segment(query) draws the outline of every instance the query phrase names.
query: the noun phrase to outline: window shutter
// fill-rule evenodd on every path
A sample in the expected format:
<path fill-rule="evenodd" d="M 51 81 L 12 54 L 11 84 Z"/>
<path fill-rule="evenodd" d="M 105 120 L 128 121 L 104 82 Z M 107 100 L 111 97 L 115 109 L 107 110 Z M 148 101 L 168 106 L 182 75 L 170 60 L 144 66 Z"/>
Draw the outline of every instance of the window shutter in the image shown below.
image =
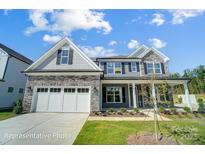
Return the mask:
<path fill-rule="evenodd" d="M 165 73 L 164 63 L 161 63 L 162 74 L 166 74 Z"/>
<path fill-rule="evenodd" d="M 144 64 L 144 69 L 146 75 L 147 73 L 147 66 L 145 62 Z"/>
<path fill-rule="evenodd" d="M 69 54 L 69 62 L 67 63 L 72 64 L 73 64 L 73 49 L 70 49 Z"/>
<path fill-rule="evenodd" d="M 129 72 L 131 72 L 131 63 L 129 62 L 128 64 L 129 68 Z"/>
<path fill-rule="evenodd" d="M 56 63 L 58 66 L 60 64 L 61 56 L 61 51 L 63 50 L 58 50 L 57 54 L 57 58 Z"/>
<path fill-rule="evenodd" d="M 136 62 L 137 68 L 137 72 L 140 72 L 139 63 L 140 62 Z"/>
<path fill-rule="evenodd" d="M 107 64 L 108 63 L 104 62 L 104 74 L 107 74 Z"/>
<path fill-rule="evenodd" d="M 122 87 L 122 100 L 124 104 L 126 102 L 125 98 L 126 100 L 125 93 L 125 87 Z"/>
<path fill-rule="evenodd" d="M 122 63 L 122 74 L 125 74 L 125 63 Z"/>
<path fill-rule="evenodd" d="M 102 99 L 104 104 L 106 101 L 106 87 L 103 87 L 103 91 L 102 96 L 103 98 Z"/>

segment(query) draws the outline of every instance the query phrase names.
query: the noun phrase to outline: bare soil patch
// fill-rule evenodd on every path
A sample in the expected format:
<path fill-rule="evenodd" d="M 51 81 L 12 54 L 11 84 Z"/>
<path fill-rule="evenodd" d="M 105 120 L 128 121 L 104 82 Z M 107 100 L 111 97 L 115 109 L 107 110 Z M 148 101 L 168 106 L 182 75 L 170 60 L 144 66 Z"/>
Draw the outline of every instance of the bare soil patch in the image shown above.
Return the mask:
<path fill-rule="evenodd" d="M 177 145 L 176 141 L 175 141 L 170 138 L 168 138 L 164 136 L 160 136 L 158 141 L 156 143 L 155 137 L 153 133 L 145 132 L 141 132 L 141 133 L 130 135 L 127 140 L 127 144 L 130 145 Z"/>

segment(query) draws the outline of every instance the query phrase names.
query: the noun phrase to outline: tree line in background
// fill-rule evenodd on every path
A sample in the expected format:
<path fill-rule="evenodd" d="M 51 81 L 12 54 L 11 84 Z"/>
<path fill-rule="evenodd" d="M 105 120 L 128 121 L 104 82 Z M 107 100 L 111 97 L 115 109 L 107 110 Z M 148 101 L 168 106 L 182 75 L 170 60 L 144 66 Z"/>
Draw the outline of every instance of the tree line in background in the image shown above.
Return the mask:
<path fill-rule="evenodd" d="M 180 77 L 185 78 L 190 78 L 190 82 L 188 84 L 189 89 L 191 94 L 201 94 L 205 93 L 205 66 L 203 65 L 201 65 L 196 68 L 192 70 L 188 69 L 184 70 L 184 71 L 183 75 L 178 74 L 180 73 L 176 73 L 170 74 L 171 79 L 172 78 L 182 78 Z"/>

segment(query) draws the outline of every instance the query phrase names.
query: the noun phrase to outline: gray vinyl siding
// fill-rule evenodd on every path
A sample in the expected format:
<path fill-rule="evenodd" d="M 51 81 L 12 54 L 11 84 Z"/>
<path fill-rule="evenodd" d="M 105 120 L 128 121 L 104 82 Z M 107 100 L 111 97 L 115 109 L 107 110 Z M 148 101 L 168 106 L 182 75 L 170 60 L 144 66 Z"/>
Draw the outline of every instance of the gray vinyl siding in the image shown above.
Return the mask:
<path fill-rule="evenodd" d="M 164 65 L 165 74 L 157 74 L 157 76 L 169 76 L 169 67 L 168 62 L 166 62 L 164 63 L 163 59 L 153 52 L 149 52 L 143 59 L 113 59 L 99 60 L 99 67 L 103 70 L 104 70 L 104 66 L 102 62 L 107 62 L 105 63 L 112 62 L 120 62 L 125 63 L 125 74 L 104 74 L 105 77 L 137 77 L 142 77 L 149 76 L 149 74 L 145 74 L 144 62 L 145 63 L 152 62 L 163 63 Z M 129 69 L 129 64 L 127 64 L 131 62 L 139 62 L 139 66 L 140 72 L 130 72 Z"/>
<path fill-rule="evenodd" d="M 12 107 L 17 100 L 23 98 L 23 93 L 19 93 L 19 88 L 23 88 L 25 91 L 26 77 L 22 72 L 29 66 L 29 65 L 13 57 L 9 57 L 8 61 L 4 78 L 4 82 L 0 82 L 0 108 L 3 108 Z M 8 87 L 13 87 L 14 89 L 14 91 L 12 93 L 8 93 Z"/>
<path fill-rule="evenodd" d="M 129 69 L 129 64 L 127 63 L 134 62 L 139 62 L 139 60 L 131 60 L 128 62 L 129 61 L 120 61 L 121 62 L 123 62 L 125 65 L 125 74 L 104 74 L 105 77 L 120 77 L 124 76 L 125 77 L 130 77 L 128 76 L 133 77 L 139 77 L 140 76 L 140 72 L 130 72 Z M 105 61 L 103 61 L 99 62 L 99 66 L 103 71 L 104 69 L 104 64 L 103 66 L 101 62 L 115 62 L 118 60 L 111 60 L 113 61 L 107 60 Z M 119 62 L 119 59 L 118 61 Z"/>
<path fill-rule="evenodd" d="M 83 69 L 90 70 L 88 69 L 93 69 L 93 67 L 74 50 L 73 53 L 73 64 L 63 65 L 58 65 L 56 64 L 57 58 L 57 51 L 44 62 L 39 66 L 35 69 L 38 70 L 50 70 L 48 69 L 53 70 L 51 69 L 55 70 L 57 69 L 64 70 L 71 70 L 75 69 L 74 70 L 78 69 L 82 70 Z"/>

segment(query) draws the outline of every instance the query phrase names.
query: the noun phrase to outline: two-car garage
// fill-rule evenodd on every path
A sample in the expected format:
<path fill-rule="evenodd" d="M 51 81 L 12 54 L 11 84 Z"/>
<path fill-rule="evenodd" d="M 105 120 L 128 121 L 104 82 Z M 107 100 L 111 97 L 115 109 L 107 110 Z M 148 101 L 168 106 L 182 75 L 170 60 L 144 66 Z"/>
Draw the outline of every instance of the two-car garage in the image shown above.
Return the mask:
<path fill-rule="evenodd" d="M 37 87 L 36 89 L 35 96 L 36 98 L 34 103 L 36 107 L 35 111 L 38 112 L 90 112 L 90 87 Z"/>

